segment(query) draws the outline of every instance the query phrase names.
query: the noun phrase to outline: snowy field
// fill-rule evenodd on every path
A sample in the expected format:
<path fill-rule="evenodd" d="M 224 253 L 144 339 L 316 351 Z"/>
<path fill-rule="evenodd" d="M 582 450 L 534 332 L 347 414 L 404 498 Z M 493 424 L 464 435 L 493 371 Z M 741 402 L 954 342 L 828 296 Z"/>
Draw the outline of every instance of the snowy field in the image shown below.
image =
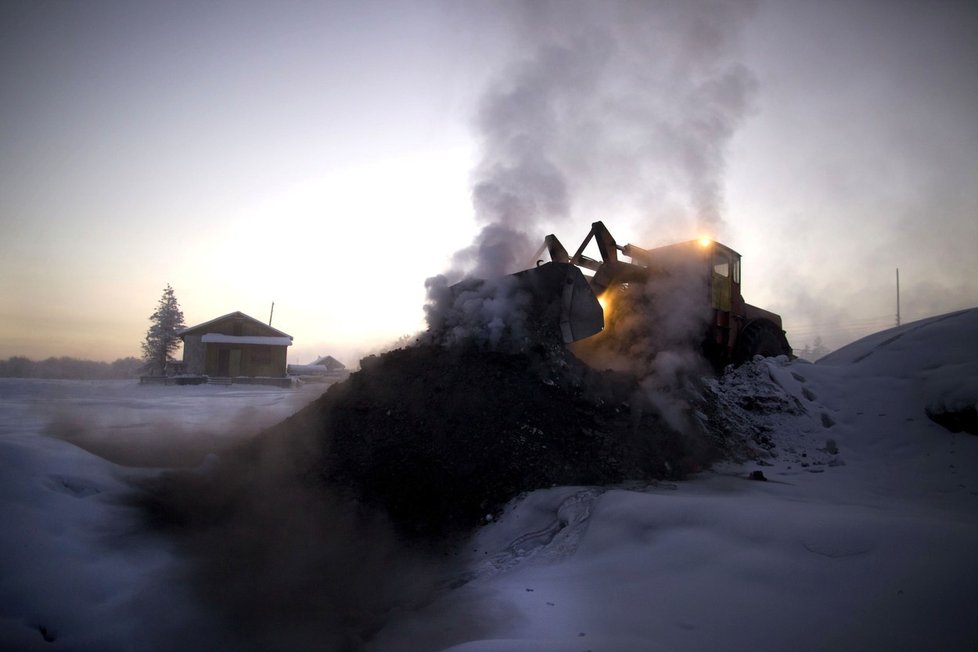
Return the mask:
<path fill-rule="evenodd" d="M 253 386 L 142 386 L 136 381 L 72 381 L 0 379 L 0 568 L 0 650 L 173 650 L 184 640 L 198 640 L 199 619 L 187 606 L 193 600 L 180 580 L 181 568 L 165 543 L 141 533 L 134 510 L 119 503 L 132 490 L 125 480 L 154 470 L 139 470 L 138 465 L 198 465 L 207 462 L 207 451 L 218 450 L 285 418 L 324 392 L 327 384 L 310 384 L 294 389 Z"/>
<path fill-rule="evenodd" d="M 751 391 L 775 393 L 800 409 L 748 417 L 769 430 L 773 448 L 745 465 L 727 464 L 680 483 L 643 487 L 560 487 L 535 492 L 512 504 L 503 517 L 481 529 L 465 548 L 463 568 L 429 601 L 396 607 L 367 646 L 371 651 L 574 652 L 733 650 L 978 650 L 978 436 L 951 432 L 929 420 L 926 411 L 959 410 L 978 403 L 978 309 L 926 320 L 871 336 L 816 363 L 763 360 L 717 386 L 730 401 Z M 1 381 L 0 391 L 0 650 L 204 650 L 201 619 L 181 575 L 183 563 L 166 542 L 140 531 L 134 513 L 119 500 L 129 489 L 125 478 L 158 472 L 141 466 L 210 464 L 204 455 L 292 413 L 326 389 L 321 385 L 292 390 L 255 387 L 141 387 L 130 382 Z M 747 479 L 760 470 L 767 481 Z"/>

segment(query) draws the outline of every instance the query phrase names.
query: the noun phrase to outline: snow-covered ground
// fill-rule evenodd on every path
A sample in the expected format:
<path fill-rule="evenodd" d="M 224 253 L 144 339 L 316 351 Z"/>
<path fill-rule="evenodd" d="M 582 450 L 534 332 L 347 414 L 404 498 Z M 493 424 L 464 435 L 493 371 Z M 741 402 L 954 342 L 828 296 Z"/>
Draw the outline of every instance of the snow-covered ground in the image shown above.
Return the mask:
<path fill-rule="evenodd" d="M 141 534 L 136 513 L 119 500 L 132 490 L 126 479 L 143 472 L 129 464 L 201 464 L 207 450 L 218 449 L 287 417 L 327 389 L 325 384 L 312 384 L 293 389 L 252 386 L 140 386 L 137 381 L 71 381 L 0 379 L 0 650 L 171 650 L 182 639 L 200 640 L 198 615 L 188 610 L 193 601 L 186 586 L 180 582 L 181 564 L 161 539 Z M 66 438 L 119 463 L 113 462 L 66 442 Z"/>
<path fill-rule="evenodd" d="M 537 491 L 513 503 L 502 518 L 482 528 L 464 551 L 464 565 L 432 600 L 395 609 L 367 648 L 374 651 L 449 650 L 453 652 L 719 650 L 977 650 L 978 639 L 978 436 L 948 431 L 928 418 L 926 411 L 957 410 L 978 403 L 978 311 L 974 309 L 910 324 L 865 339 L 814 364 L 771 359 L 748 365 L 714 388 L 730 406 L 729 419 L 768 431 L 771 448 L 760 446 L 752 462 L 724 465 L 681 483 L 626 488 L 560 487 Z M 202 640 L 189 589 L 180 580 L 181 560 L 159 539 L 140 533 L 130 509 L 119 503 L 128 474 L 155 472 L 122 466 L 47 434 L 51 432 L 128 465 L 166 459 L 167 437 L 185 440 L 202 431 L 210 445 L 276 422 L 325 389 L 146 387 L 124 384 L 0 380 L 0 649 L 191 649 Z M 776 411 L 757 409 L 751 395 L 792 407 Z M 747 479 L 758 470 L 767 481 Z"/>

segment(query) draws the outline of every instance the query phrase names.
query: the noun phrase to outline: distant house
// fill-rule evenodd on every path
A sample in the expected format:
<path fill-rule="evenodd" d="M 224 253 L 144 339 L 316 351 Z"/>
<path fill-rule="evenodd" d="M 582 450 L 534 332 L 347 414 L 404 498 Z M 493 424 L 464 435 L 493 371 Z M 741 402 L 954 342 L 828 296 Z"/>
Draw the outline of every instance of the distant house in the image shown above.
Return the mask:
<path fill-rule="evenodd" d="M 181 331 L 177 333 L 183 341 L 183 359 L 186 373 L 214 377 L 285 377 L 287 368 L 287 348 L 293 343 L 291 336 L 241 312 L 233 312 Z"/>
<path fill-rule="evenodd" d="M 293 376 L 296 376 L 308 381 L 313 381 L 317 379 L 324 380 L 334 380 L 348 375 L 345 365 L 329 355 L 320 357 L 312 363 L 304 365 L 292 364 L 288 365 L 288 373 Z"/>
<path fill-rule="evenodd" d="M 333 372 L 342 371 L 346 369 L 345 365 L 334 358 L 334 357 L 328 355 L 326 356 L 322 356 L 312 363 L 311 364 L 315 366 L 324 366 L 328 372 Z"/>

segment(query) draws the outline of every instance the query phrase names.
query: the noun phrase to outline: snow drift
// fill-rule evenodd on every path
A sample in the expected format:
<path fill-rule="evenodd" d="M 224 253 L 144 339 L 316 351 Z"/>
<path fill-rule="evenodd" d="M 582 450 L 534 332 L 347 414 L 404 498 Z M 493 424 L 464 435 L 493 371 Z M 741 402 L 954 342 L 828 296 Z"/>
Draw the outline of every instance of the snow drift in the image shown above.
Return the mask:
<path fill-rule="evenodd" d="M 703 390 L 714 410 L 692 407 L 707 433 L 719 428 L 738 435 L 732 460 L 686 480 L 598 486 L 555 486 L 516 497 L 491 521 L 446 550 L 404 545 L 388 523 L 336 504 L 312 505 L 247 475 L 239 481 L 266 519 L 254 522 L 220 508 L 221 491 L 190 494 L 233 528 L 186 528 L 185 536 L 160 538 L 145 531 L 124 501 L 131 477 L 157 477 L 159 473 L 124 469 L 44 433 L 52 405 L 86 418 L 105 413 L 113 402 L 118 419 L 91 419 L 106 440 L 132 438 L 134 414 L 147 423 L 173 413 L 165 396 L 178 392 L 185 411 L 201 415 L 218 401 L 214 388 L 168 388 L 166 395 L 112 385 L 4 381 L 0 416 L 0 507 L 6 525 L 0 532 L 0 640 L 7 649 L 199 649 L 536 650 L 973 649 L 978 641 L 971 611 L 978 579 L 978 437 L 943 427 L 927 414 L 976 404 L 978 309 L 915 323 L 868 338 L 818 363 L 759 360 L 717 380 Z M 251 389 L 239 407 L 262 397 L 262 415 L 295 411 L 276 397 L 290 396 L 284 389 Z M 196 555 L 222 550 L 228 563 L 222 570 Z M 215 459 L 196 474 L 206 479 Z"/>

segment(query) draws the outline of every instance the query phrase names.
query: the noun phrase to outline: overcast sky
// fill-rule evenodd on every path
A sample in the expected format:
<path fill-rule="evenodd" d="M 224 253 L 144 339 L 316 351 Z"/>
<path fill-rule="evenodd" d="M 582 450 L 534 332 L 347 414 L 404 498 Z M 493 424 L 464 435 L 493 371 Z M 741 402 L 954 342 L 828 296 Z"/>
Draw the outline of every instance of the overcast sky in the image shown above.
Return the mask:
<path fill-rule="evenodd" d="M 593 220 L 603 219 L 619 240 L 649 247 L 710 232 L 744 255 L 744 294 L 750 302 L 780 312 L 796 349 L 820 337 L 832 347 L 894 322 L 896 267 L 900 267 L 903 321 L 978 305 L 978 10 L 974 2 L 683 2 L 615 3 L 417 2 L 31 2 L 0 4 L 0 357 L 65 355 L 108 360 L 138 352 L 162 287 L 172 284 L 190 325 L 239 309 L 265 321 L 275 301 L 275 326 L 295 336 L 291 362 L 307 362 L 322 352 L 352 363 L 357 355 L 423 327 L 424 278 L 448 270 L 496 214 L 472 199 L 473 187 L 499 182 L 529 193 L 518 228 L 534 243 L 553 228 L 568 246 L 577 245 Z"/>

